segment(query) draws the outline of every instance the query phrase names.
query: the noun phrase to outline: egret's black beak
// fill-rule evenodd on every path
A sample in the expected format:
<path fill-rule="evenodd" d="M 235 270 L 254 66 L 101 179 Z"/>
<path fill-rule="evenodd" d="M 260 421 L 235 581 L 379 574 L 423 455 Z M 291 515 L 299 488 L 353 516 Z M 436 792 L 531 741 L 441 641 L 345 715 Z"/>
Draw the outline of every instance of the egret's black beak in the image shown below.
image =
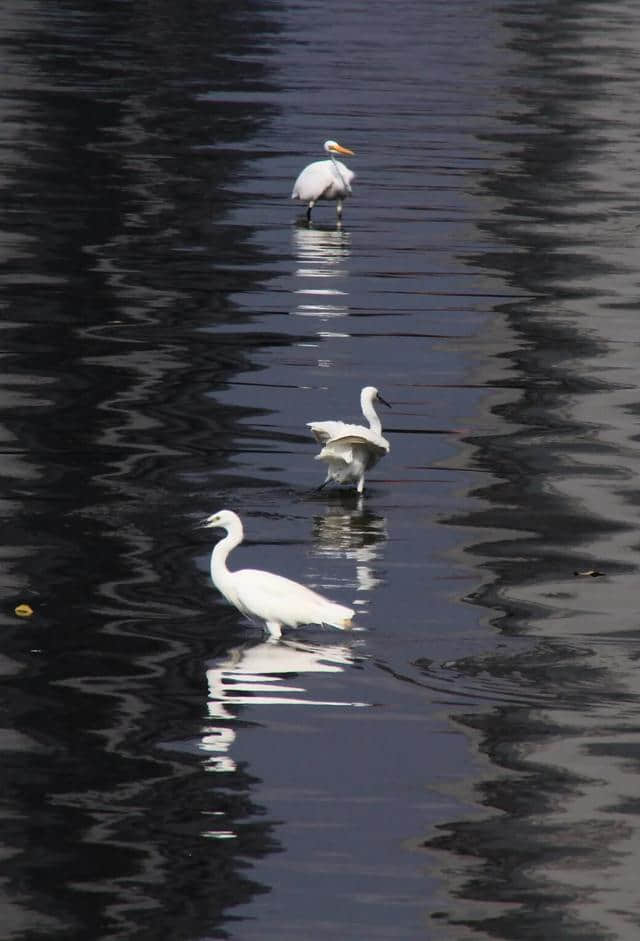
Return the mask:
<path fill-rule="evenodd" d="M 392 407 L 389 402 L 387 402 L 378 392 L 377 397 L 377 398 L 381 403 L 390 408 L 392 408 Z"/>

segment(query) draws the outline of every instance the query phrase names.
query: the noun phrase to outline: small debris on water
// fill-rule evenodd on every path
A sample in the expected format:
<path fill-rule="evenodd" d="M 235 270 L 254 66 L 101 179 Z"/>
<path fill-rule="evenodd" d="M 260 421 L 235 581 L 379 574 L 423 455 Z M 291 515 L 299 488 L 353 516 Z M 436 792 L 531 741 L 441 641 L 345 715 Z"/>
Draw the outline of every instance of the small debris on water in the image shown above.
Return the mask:
<path fill-rule="evenodd" d="M 24 603 L 19 605 L 14 609 L 14 613 L 19 617 L 24 617 L 22 618 L 31 617 L 34 613 L 34 612 L 30 605 Z"/>

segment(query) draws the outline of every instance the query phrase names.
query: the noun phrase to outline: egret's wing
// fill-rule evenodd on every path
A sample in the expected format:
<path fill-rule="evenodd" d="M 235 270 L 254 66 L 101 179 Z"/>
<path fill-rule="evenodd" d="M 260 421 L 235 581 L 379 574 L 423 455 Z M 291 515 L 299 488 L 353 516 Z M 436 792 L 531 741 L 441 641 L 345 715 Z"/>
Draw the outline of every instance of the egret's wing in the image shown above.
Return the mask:
<path fill-rule="evenodd" d="M 304 201 L 315 200 L 319 199 L 335 182 L 332 160 L 324 160 L 311 163 L 301 171 L 294 184 L 291 198 L 297 198 Z"/>
<path fill-rule="evenodd" d="M 330 444 L 326 444 L 322 449 L 315 457 L 315 460 L 321 460 L 326 461 L 331 465 L 338 461 L 342 462 L 347 466 L 351 464 L 353 459 L 353 452 L 351 447 L 347 445 L 345 446 L 338 445 L 336 448 L 332 448 Z"/>
<path fill-rule="evenodd" d="M 348 192 L 351 192 L 351 188 L 350 183 L 354 180 L 356 175 L 355 172 L 348 168 L 345 164 L 340 161 L 336 161 L 342 178 L 347 188 Z"/>
<path fill-rule="evenodd" d="M 337 461 L 346 466 L 353 465 L 353 469 L 357 471 L 357 465 L 361 465 L 365 469 L 374 464 L 389 451 L 388 442 L 381 436 L 361 426 L 348 426 L 343 424 L 339 435 L 326 440 L 320 453 L 316 456 L 316 460 L 323 460 L 333 467 L 335 473 L 341 475 Z"/>
<path fill-rule="evenodd" d="M 377 437 L 374 432 L 372 432 L 367 427 L 353 423 L 349 423 L 338 420 L 328 420 L 319 422 L 310 422 L 308 425 L 320 443 L 350 435 L 358 436 L 366 438 L 370 435 Z"/>
<path fill-rule="evenodd" d="M 301 623 L 330 623 L 336 626 L 345 626 L 335 621 L 348 621 L 353 615 L 353 611 L 327 599 L 303 585 L 285 577 L 265 571 L 246 569 L 234 573 L 234 584 L 243 608 L 266 621 L 271 621 L 291 626 Z"/>
<path fill-rule="evenodd" d="M 234 585 L 243 606 L 267 620 L 276 619 L 273 608 L 276 604 L 279 612 L 283 604 L 295 602 L 302 603 L 316 602 L 322 600 L 321 596 L 299 583 L 280 575 L 260 570 L 245 569 L 234 573 Z"/>
<path fill-rule="evenodd" d="M 388 453 L 390 446 L 386 439 L 379 435 L 364 428 L 357 428 L 358 433 L 345 433 L 338 436 L 330 438 L 325 444 L 324 450 L 330 450 L 336 452 L 343 449 L 350 449 L 354 447 L 363 447 L 366 449 L 373 449 L 382 455 Z"/>
<path fill-rule="evenodd" d="M 332 420 L 326 420 L 328 421 L 312 422 L 307 423 L 318 443 L 325 444 L 330 438 L 338 437 L 345 432 L 348 427 L 344 422 Z"/>

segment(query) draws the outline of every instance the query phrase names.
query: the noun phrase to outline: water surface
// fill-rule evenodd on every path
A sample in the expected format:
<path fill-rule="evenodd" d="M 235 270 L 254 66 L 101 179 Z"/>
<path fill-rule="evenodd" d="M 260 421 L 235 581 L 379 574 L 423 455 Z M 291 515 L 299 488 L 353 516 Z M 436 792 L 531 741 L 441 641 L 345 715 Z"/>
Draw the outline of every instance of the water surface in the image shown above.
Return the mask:
<path fill-rule="evenodd" d="M 637 568 L 636 133 L 638 14 L 633 5 L 484 3 L 396 3 L 321 3 L 162 4 L 29 3 L 10 3 L 3 15 L 3 220 L 0 246 L 5 368 L 0 401 L 4 716 L 2 937 L 11 938 L 353 938 L 634 938 L 637 931 Z M 248 538 L 235 563 L 283 572 L 356 607 L 359 632 L 304 629 L 274 645 L 217 596 L 207 578 L 212 532 L 193 528 L 198 519 L 225 505 L 242 513 Z M 365 498 L 326 488 L 306 421 L 357 417 L 359 389 L 373 382 L 393 405 L 382 417 L 392 453 L 371 472 Z M 331 206 L 317 206 L 311 228 L 288 197 L 294 177 L 331 136 L 355 150 L 356 186 L 339 229 Z M 13 615 L 19 602 L 35 609 L 30 620 Z"/>

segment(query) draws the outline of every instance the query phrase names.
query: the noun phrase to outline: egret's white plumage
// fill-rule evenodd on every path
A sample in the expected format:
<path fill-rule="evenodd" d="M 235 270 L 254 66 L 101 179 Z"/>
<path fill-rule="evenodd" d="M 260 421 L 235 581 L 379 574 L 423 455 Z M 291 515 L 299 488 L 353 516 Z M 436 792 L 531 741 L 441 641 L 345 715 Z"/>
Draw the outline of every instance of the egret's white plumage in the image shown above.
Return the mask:
<path fill-rule="evenodd" d="M 382 435 L 381 422 L 372 403 L 377 400 L 390 407 L 375 387 L 367 386 L 362 389 L 360 399 L 361 408 L 364 416 L 368 421 L 369 427 L 329 420 L 325 421 L 307 423 L 316 439 L 323 447 L 315 459 L 325 461 L 328 467 L 326 479 L 322 486 L 331 480 L 341 483 L 356 482 L 358 494 L 363 492 L 365 472 L 372 468 L 390 449 L 389 443 Z"/>
<path fill-rule="evenodd" d="M 294 185 L 291 198 L 308 202 L 307 214 L 307 220 L 311 221 L 311 212 L 316 202 L 320 199 L 337 200 L 337 217 L 341 220 L 343 200 L 351 194 L 351 183 L 356 175 L 343 163 L 335 159 L 334 154 L 349 155 L 353 156 L 354 152 L 342 146 L 335 141 L 329 140 L 324 143 L 324 149 L 329 155 L 330 159 L 314 162 L 306 166 L 301 172 L 297 178 Z"/>
<path fill-rule="evenodd" d="M 297 627 L 302 624 L 326 624 L 342 629 L 350 629 L 354 613 L 352 609 L 334 602 L 298 583 L 285 577 L 262 570 L 245 569 L 232 572 L 227 568 L 226 561 L 230 552 L 242 542 L 244 534 L 241 519 L 231 510 L 222 510 L 208 517 L 203 525 L 208 528 L 219 527 L 226 530 L 226 536 L 217 543 L 211 554 L 210 567 L 212 581 L 226 599 L 248 617 L 264 620 L 268 631 L 273 637 L 280 637 L 282 627 Z"/>

